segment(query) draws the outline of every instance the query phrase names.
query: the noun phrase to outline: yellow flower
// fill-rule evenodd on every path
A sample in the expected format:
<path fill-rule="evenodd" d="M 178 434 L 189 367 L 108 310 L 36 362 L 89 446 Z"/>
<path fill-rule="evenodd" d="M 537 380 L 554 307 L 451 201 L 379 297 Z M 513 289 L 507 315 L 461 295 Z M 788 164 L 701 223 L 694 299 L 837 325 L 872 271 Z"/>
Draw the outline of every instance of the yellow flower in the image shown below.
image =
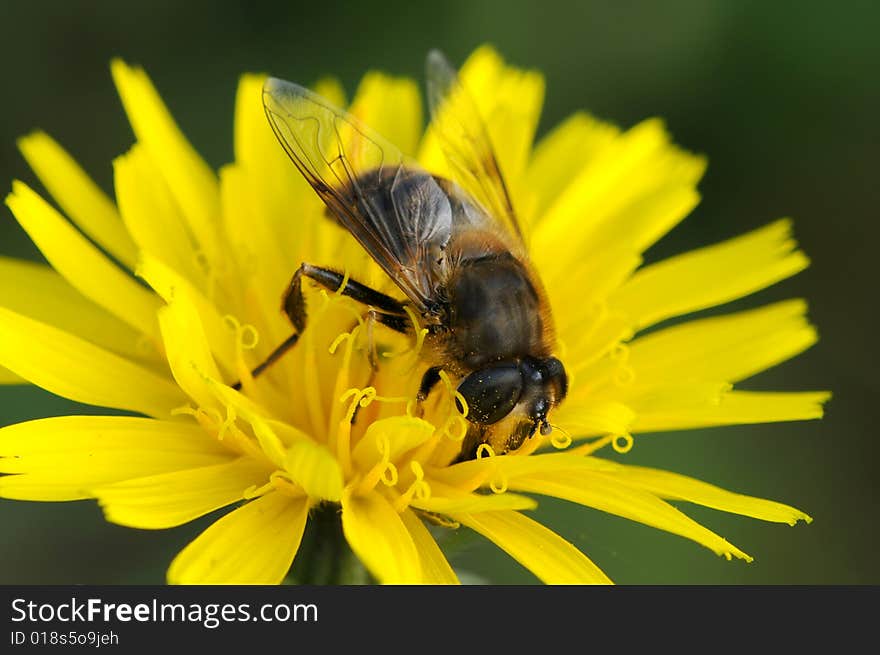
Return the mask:
<path fill-rule="evenodd" d="M 438 530 L 470 528 L 493 542 L 547 583 L 604 583 L 610 580 L 583 552 L 527 515 L 541 495 L 570 500 L 686 537 L 728 558 L 752 558 L 669 503 L 683 501 L 790 525 L 809 516 L 786 505 L 734 493 L 671 472 L 625 465 L 595 455 L 602 448 L 628 451 L 636 434 L 707 426 L 819 418 L 828 394 L 739 391 L 733 385 L 804 350 L 818 339 L 801 299 L 641 332 L 664 321 L 747 295 L 803 270 L 809 261 L 795 246 L 789 220 L 649 266 L 641 266 L 641 254 L 694 208 L 705 161 L 672 145 L 660 120 L 648 120 L 625 131 L 580 113 L 571 117 L 532 147 L 544 90 L 541 75 L 509 67 L 490 48 L 477 49 L 461 72 L 486 121 L 554 314 L 560 356 L 570 374 L 570 393 L 550 418 L 558 429 L 502 456 L 482 446 L 476 459 L 455 463 L 466 422 L 456 407 L 455 380 L 446 376 L 416 418 L 412 402 L 425 366 L 419 359 L 420 338 L 410 339 L 364 321 L 364 307 L 337 293 L 307 288 L 310 322 L 296 347 L 255 380 L 249 372 L 292 332 L 278 300 L 301 261 L 344 269 L 352 278 L 395 295 L 394 285 L 349 235 L 326 218 L 322 204 L 288 160 L 263 116 L 260 75 L 245 75 L 239 85 L 235 115 L 235 162 L 214 173 L 187 142 L 143 71 L 115 60 L 112 73 L 137 139 L 134 147 L 113 162 L 116 202 L 105 196 L 54 140 L 39 131 L 20 140 L 21 151 L 70 222 L 28 186 L 16 181 L 6 203 L 52 267 L 0 258 L 0 379 L 7 383 L 29 382 L 74 401 L 131 412 L 137 416 L 61 416 L 6 426 L 0 435 L 0 497 L 54 502 L 94 497 L 110 522 L 149 530 L 177 526 L 223 507 L 234 507 L 179 553 L 167 573 L 172 583 L 278 583 L 284 579 L 299 548 L 310 513 L 331 510 L 350 548 L 376 579 L 384 583 L 454 583 L 458 578 L 433 537 Z M 364 77 L 349 110 L 431 170 L 443 174 L 446 165 L 430 133 L 423 139 L 419 93 L 414 82 L 373 72 Z M 324 81 L 317 92 L 342 105 L 340 86 Z"/>

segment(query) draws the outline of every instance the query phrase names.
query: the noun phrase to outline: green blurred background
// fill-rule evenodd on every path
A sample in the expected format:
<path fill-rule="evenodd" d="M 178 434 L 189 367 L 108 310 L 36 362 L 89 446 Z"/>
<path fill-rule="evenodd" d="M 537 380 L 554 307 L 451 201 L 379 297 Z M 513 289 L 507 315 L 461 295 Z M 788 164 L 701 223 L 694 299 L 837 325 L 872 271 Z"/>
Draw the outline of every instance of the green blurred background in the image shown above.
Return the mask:
<path fill-rule="evenodd" d="M 543 70 L 548 83 L 541 133 L 578 108 L 627 127 L 655 114 L 664 118 L 678 143 L 709 156 L 710 167 L 701 187 L 704 199 L 694 213 L 648 254 L 650 260 L 733 236 L 787 214 L 795 217 L 796 236 L 814 262 L 809 271 L 733 306 L 748 306 L 793 296 L 807 297 L 823 339 L 799 358 L 750 380 L 746 388 L 792 390 L 832 389 L 835 394 L 824 421 L 726 428 L 639 437 L 624 461 L 679 471 L 742 492 L 794 504 L 814 516 L 814 524 L 792 528 L 690 507 L 685 511 L 757 558 L 754 563 L 727 562 L 689 541 L 561 501 L 543 503 L 539 517 L 583 549 L 617 582 L 637 584 L 855 584 L 880 582 L 880 565 L 875 554 L 878 531 L 877 436 L 869 421 L 876 412 L 878 351 L 873 333 L 877 318 L 878 150 L 880 143 L 880 5 L 873 3 L 655 1 L 605 2 L 414 2 L 394 0 L 378 3 L 297 2 L 0 2 L 0 59 L 5 73 L 0 116 L 0 180 L 35 180 L 14 146 L 17 136 L 42 127 L 68 148 L 107 191 L 112 191 L 111 159 L 127 149 L 133 139 L 110 80 L 108 62 L 116 54 L 146 67 L 188 137 L 214 167 L 232 159 L 232 110 L 237 77 L 243 71 L 264 71 L 306 83 L 328 73 L 338 75 L 350 93 L 367 67 L 421 78 L 426 50 L 438 46 L 459 64 L 476 45 L 491 41 L 511 63 Z M 106 524 L 94 502 L 47 504 L 0 501 L 0 583 L 160 583 L 171 559 L 211 518 L 169 531 L 139 531 Z M 532 575 L 482 540 L 457 537 L 448 544 L 455 564 L 492 582 L 534 582 Z M 0 388 L 0 424 L 87 409 L 34 388 Z M 5 207 L 0 211 L 0 253 L 40 260 L 40 256 Z"/>

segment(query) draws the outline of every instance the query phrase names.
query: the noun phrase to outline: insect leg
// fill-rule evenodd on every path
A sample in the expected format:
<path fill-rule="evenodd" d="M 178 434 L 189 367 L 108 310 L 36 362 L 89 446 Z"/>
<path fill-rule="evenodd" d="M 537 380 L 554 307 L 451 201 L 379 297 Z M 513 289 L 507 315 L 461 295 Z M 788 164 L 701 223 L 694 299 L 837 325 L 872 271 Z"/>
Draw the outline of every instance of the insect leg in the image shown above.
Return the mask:
<path fill-rule="evenodd" d="M 252 376 L 257 377 L 297 343 L 299 336 L 305 328 L 307 318 L 304 297 L 302 291 L 302 279 L 304 275 L 330 291 L 336 291 L 357 301 L 376 308 L 372 313 L 375 320 L 398 332 L 406 333 L 411 325 L 401 302 L 351 279 L 346 280 L 345 276 L 335 271 L 303 263 L 296 271 L 283 297 L 282 309 L 294 325 L 296 332 L 274 349 L 266 359 L 252 371 Z M 240 380 L 231 386 L 236 389 L 242 388 Z"/>
<path fill-rule="evenodd" d="M 441 367 L 439 366 L 433 366 L 428 368 L 423 375 L 417 395 L 417 399 L 420 403 L 426 400 L 430 392 L 433 388 L 441 379 L 440 375 Z"/>
<path fill-rule="evenodd" d="M 338 291 L 343 295 L 350 297 L 359 302 L 379 310 L 383 313 L 406 318 L 406 313 L 402 302 L 368 287 L 337 272 L 303 263 L 294 275 L 288 288 L 283 297 L 282 309 L 288 316 L 299 334 L 306 328 L 306 311 L 302 288 L 302 278 L 305 276 L 331 291 Z"/>

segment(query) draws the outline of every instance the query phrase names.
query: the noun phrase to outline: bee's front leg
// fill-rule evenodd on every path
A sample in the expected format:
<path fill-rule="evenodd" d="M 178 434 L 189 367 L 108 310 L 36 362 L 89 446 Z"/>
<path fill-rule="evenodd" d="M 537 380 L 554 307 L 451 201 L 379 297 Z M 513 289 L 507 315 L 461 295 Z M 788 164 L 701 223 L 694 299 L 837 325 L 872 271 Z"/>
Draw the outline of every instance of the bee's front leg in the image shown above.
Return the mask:
<path fill-rule="evenodd" d="M 302 289 L 302 281 L 305 276 L 330 291 L 338 292 L 375 309 L 376 319 L 383 324 L 397 331 L 406 333 L 409 325 L 409 320 L 402 302 L 349 278 L 339 272 L 303 263 L 294 274 L 289 285 L 282 298 L 282 311 L 288 316 L 296 331 L 270 353 L 266 359 L 251 372 L 255 378 L 263 372 L 296 344 L 307 323 L 306 304 Z M 241 382 L 236 382 L 232 388 L 241 389 Z"/>

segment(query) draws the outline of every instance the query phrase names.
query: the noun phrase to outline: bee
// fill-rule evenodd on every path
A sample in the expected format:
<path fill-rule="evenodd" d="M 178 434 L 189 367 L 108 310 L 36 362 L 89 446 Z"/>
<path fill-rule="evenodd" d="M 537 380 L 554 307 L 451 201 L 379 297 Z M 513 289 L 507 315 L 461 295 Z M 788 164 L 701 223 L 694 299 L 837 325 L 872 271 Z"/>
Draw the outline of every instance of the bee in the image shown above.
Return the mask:
<path fill-rule="evenodd" d="M 268 77 L 261 93 L 266 117 L 285 152 L 327 207 L 328 214 L 346 229 L 399 288 L 405 299 L 394 298 L 353 280 L 333 269 L 302 262 L 283 296 L 282 307 L 296 331 L 253 372 L 256 376 L 294 345 L 308 323 L 302 288 L 304 277 L 367 306 L 374 321 L 406 335 L 415 330 L 406 309 L 416 312 L 427 331 L 420 356 L 427 365 L 416 396 L 421 404 L 447 370 L 466 406 L 468 429 L 459 460 L 472 459 L 483 442 L 500 454 L 517 448 L 536 433 L 551 434 L 548 413 L 566 397 L 568 381 L 564 366 L 553 354 L 555 340 L 551 314 L 543 286 L 531 263 L 513 205 L 482 119 L 451 65 L 440 52 L 430 51 L 427 60 L 427 81 L 432 130 L 440 144 L 451 171 L 449 179 L 430 173 L 356 118 L 300 85 Z"/>

